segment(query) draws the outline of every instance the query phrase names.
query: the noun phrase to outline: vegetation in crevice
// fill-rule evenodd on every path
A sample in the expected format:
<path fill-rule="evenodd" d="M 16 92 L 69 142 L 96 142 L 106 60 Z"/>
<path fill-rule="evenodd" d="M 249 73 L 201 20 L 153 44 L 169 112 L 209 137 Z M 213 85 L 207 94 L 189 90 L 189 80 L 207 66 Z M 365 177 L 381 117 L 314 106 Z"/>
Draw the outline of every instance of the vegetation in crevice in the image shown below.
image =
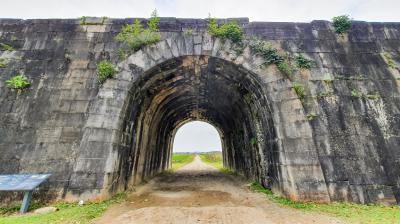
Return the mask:
<path fill-rule="evenodd" d="M 352 97 L 356 97 L 357 98 L 361 97 L 361 93 L 357 90 L 356 89 L 352 89 L 351 94 Z"/>
<path fill-rule="evenodd" d="M 295 60 L 297 68 L 302 69 L 310 69 L 312 65 L 313 61 L 304 57 L 302 54 L 299 54 L 299 55 L 295 57 Z"/>
<path fill-rule="evenodd" d="M 30 83 L 28 79 L 25 75 L 19 74 L 12 77 L 8 80 L 6 80 L 7 87 L 15 89 L 22 89 L 26 88 L 30 86 Z"/>
<path fill-rule="evenodd" d="M 193 34 L 194 32 L 193 28 L 188 28 L 184 30 L 183 29 L 184 34 L 189 36 Z"/>
<path fill-rule="evenodd" d="M 0 68 L 4 68 L 7 67 L 8 63 L 8 60 L 4 58 L 1 58 L 0 61 Z"/>
<path fill-rule="evenodd" d="M 396 69 L 398 68 L 392 56 L 389 52 L 383 52 L 382 55 L 384 59 L 384 60 L 387 64 L 390 67 L 388 68 Z"/>
<path fill-rule="evenodd" d="M 102 17 L 102 18 L 101 22 L 91 22 L 87 20 L 91 17 L 86 16 L 82 16 L 81 18 L 80 16 L 80 25 L 104 25 L 104 24 L 108 18 L 106 17 Z"/>
<path fill-rule="evenodd" d="M 351 28 L 352 24 L 352 22 L 349 16 L 345 15 L 343 15 L 334 17 L 333 16 L 332 23 L 336 33 L 340 34 L 344 34 L 345 33 Z"/>
<path fill-rule="evenodd" d="M 394 223 L 398 223 L 400 219 L 400 206 L 367 205 L 361 204 L 337 202 L 324 204 L 311 202 L 298 202 L 279 196 L 275 195 L 271 190 L 264 187 L 260 184 L 256 182 L 250 183 L 250 188 L 252 191 L 259 192 L 265 194 L 268 199 L 272 201 L 281 205 L 289 207 L 306 211 L 322 213 L 333 215 L 346 221 L 350 223 L 367 223 L 371 224 Z"/>
<path fill-rule="evenodd" d="M 116 70 L 115 66 L 111 63 L 107 61 L 103 61 L 97 64 L 97 79 L 100 84 L 103 84 L 107 79 L 112 78 L 116 72 Z"/>
<path fill-rule="evenodd" d="M 223 39 L 228 39 L 232 41 L 234 43 L 239 43 L 242 41 L 243 37 L 243 31 L 239 24 L 235 21 L 231 21 L 223 24 L 222 25 L 218 25 L 217 20 L 212 18 L 209 18 L 208 23 L 208 32 L 209 32 L 211 36 L 217 37 Z"/>
<path fill-rule="evenodd" d="M 296 82 L 294 82 L 293 85 L 293 87 L 297 95 L 301 101 L 303 101 L 305 97 L 305 89 L 303 85 L 303 84 Z"/>
<path fill-rule="evenodd" d="M 250 144 L 254 146 L 258 143 L 258 142 L 257 138 L 254 137 L 250 139 Z"/>
<path fill-rule="evenodd" d="M 321 99 L 325 97 L 332 96 L 332 93 L 328 92 L 320 92 L 322 93 L 318 93 L 316 97 L 319 99 Z"/>
<path fill-rule="evenodd" d="M 254 37 L 250 39 L 249 45 L 250 49 L 257 55 L 261 56 L 262 57 L 264 62 L 263 65 L 266 66 L 273 64 L 275 64 L 281 72 L 290 77 L 291 76 L 293 72 L 293 68 L 290 62 L 290 58 L 289 55 L 287 55 L 279 53 L 277 49 L 273 47 L 272 46 L 271 44 L 263 40 Z"/>
<path fill-rule="evenodd" d="M 157 11 L 153 11 L 152 15 L 147 24 L 147 28 L 143 28 L 140 20 L 136 19 L 133 25 L 129 24 L 125 25 L 116 37 L 116 40 L 125 44 L 134 52 L 140 50 L 144 46 L 156 43 L 160 40 L 161 36 L 159 32 L 158 26 L 160 19 L 157 14 Z"/>
<path fill-rule="evenodd" d="M 0 43 L 0 51 L 9 51 L 10 52 L 14 51 L 14 48 L 13 47 L 9 45 L 4 43 Z"/>
<path fill-rule="evenodd" d="M 367 97 L 365 98 L 372 100 L 379 100 L 381 98 L 379 94 L 368 94 L 364 96 Z"/>
<path fill-rule="evenodd" d="M 121 48 L 119 48 L 117 52 L 117 53 L 119 60 L 124 60 L 128 57 L 128 53 L 125 49 Z"/>
<path fill-rule="evenodd" d="M 315 119 L 317 116 L 315 113 L 311 112 L 312 113 L 308 113 L 306 116 L 308 121 L 309 120 L 310 121 Z"/>

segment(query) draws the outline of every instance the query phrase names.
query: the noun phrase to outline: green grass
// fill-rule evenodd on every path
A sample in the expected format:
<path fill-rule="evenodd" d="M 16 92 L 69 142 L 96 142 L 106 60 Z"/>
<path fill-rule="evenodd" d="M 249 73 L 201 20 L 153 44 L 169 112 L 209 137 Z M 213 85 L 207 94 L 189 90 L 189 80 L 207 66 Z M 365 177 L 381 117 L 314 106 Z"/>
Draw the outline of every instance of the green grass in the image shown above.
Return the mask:
<path fill-rule="evenodd" d="M 202 161 L 217 168 L 218 169 L 223 172 L 225 172 L 226 169 L 224 168 L 223 163 L 222 153 L 220 152 L 210 152 L 208 153 L 202 153 L 199 155 Z"/>
<path fill-rule="evenodd" d="M 88 203 L 83 205 L 79 205 L 76 203 L 58 203 L 47 206 L 52 206 L 57 207 L 59 211 L 47 214 L 38 214 L 18 215 L 14 215 L 10 216 L 10 212 L 17 212 L 19 209 L 19 207 L 15 206 L 8 208 L 0 208 L 0 224 L 45 224 L 49 223 L 53 224 L 64 223 L 77 223 L 81 224 L 90 223 L 94 218 L 98 217 L 105 212 L 106 209 L 112 204 L 122 202 L 126 197 L 126 193 L 120 193 L 115 196 L 111 199 L 100 202 L 92 203 Z M 33 204 L 30 208 L 42 207 L 44 205 Z"/>
<path fill-rule="evenodd" d="M 329 214 L 337 217 L 349 223 L 376 224 L 391 224 L 400 223 L 400 206 L 365 205 L 350 203 L 337 203 L 321 204 L 309 202 L 307 203 L 301 202 L 297 202 L 281 197 L 274 195 L 270 190 L 265 188 L 258 183 L 253 182 L 250 187 L 253 191 L 260 192 L 266 194 L 269 199 L 279 204 L 290 207 L 303 210 Z"/>
<path fill-rule="evenodd" d="M 173 171 L 175 171 L 181 167 L 193 161 L 193 160 L 195 156 L 194 154 L 175 153 L 174 153 L 172 156 L 172 166 L 170 170 Z"/>

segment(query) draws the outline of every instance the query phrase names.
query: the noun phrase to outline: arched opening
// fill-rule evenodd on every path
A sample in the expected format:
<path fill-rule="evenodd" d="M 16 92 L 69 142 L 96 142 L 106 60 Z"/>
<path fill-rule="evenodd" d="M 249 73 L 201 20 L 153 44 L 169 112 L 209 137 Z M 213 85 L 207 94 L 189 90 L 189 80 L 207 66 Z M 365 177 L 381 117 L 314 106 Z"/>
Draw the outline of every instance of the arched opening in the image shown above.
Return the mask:
<path fill-rule="evenodd" d="M 269 184 L 276 178 L 273 165 L 275 159 L 273 153 L 276 146 L 275 132 L 272 120 L 271 111 L 266 95 L 256 76 L 243 68 L 232 63 L 218 58 L 206 56 L 185 56 L 171 59 L 147 71 L 132 86 L 124 115 L 123 128 L 127 155 L 122 156 L 121 172 L 125 183 L 136 183 L 169 167 L 171 159 L 174 135 L 178 127 L 190 121 L 201 120 L 213 124 L 220 131 L 225 166 L 256 180 L 262 183 Z"/>
<path fill-rule="evenodd" d="M 173 145 L 173 152 L 171 162 L 171 170 L 175 171 L 182 167 L 185 168 L 193 167 L 193 171 L 199 171 L 199 166 L 195 166 L 194 164 L 203 164 L 199 161 L 210 163 L 216 168 L 221 169 L 223 168 L 222 143 L 219 131 L 212 125 L 203 121 L 191 121 L 178 127 L 174 130 Z"/>
<path fill-rule="evenodd" d="M 263 61 L 251 54 L 249 47 L 245 47 L 243 56 L 237 57 L 231 47 L 230 43 L 211 38 L 205 34 L 197 37 L 176 36 L 144 49 L 132 55 L 119 64 L 120 71 L 113 80 L 109 80 L 99 91 L 98 97 L 91 106 L 89 121 L 86 125 L 83 139 L 80 147 L 89 148 L 106 149 L 105 171 L 99 171 L 96 175 L 104 175 L 104 181 L 95 184 L 110 192 L 117 192 L 169 168 L 172 154 L 174 134 L 178 127 L 190 121 L 199 120 L 212 124 L 220 132 L 223 152 L 223 162 L 226 167 L 271 188 L 275 192 L 295 200 L 329 201 L 328 192 L 318 156 L 310 125 L 301 102 L 293 89 L 291 81 L 274 66 L 262 67 Z M 89 152 L 83 151 L 79 157 L 81 162 L 74 167 L 74 176 L 84 178 L 90 166 L 96 166 L 88 156 Z M 103 135 L 108 137 L 100 140 L 101 144 L 90 141 Z M 102 122 L 90 122 L 102 118 Z"/>
<path fill-rule="evenodd" d="M 174 136 L 173 149 L 173 153 L 182 153 L 187 152 L 192 153 L 209 152 L 214 151 L 218 152 L 222 151 L 221 139 L 220 135 L 215 127 L 210 124 L 206 122 L 200 121 L 192 121 L 185 124 L 178 128 Z"/>

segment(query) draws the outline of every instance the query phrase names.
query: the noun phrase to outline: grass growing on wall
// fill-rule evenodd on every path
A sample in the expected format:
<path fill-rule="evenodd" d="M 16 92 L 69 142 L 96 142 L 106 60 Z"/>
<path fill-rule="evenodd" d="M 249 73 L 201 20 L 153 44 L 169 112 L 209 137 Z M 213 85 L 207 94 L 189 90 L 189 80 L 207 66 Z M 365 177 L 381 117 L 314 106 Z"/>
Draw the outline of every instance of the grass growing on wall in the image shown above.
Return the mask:
<path fill-rule="evenodd" d="M 187 164 L 193 161 L 193 160 L 195 156 L 194 154 L 177 153 L 173 153 L 172 158 L 172 166 L 170 170 L 173 171 L 175 171 L 181 167 L 182 167 Z"/>
<path fill-rule="evenodd" d="M 136 19 L 132 25 L 128 24 L 123 27 L 120 33 L 116 36 L 116 40 L 124 43 L 134 52 L 140 50 L 144 46 L 153 44 L 158 42 L 161 38 L 158 26 L 160 19 L 158 16 L 157 11 L 153 11 L 152 15 L 147 24 L 147 28 L 143 28 L 140 20 Z"/>
<path fill-rule="evenodd" d="M 264 193 L 272 201 L 285 206 L 293 208 L 298 209 L 322 213 L 326 213 L 337 217 L 344 220 L 348 223 L 376 224 L 389 224 L 400 223 L 400 206 L 390 206 L 370 205 L 366 205 L 350 203 L 334 203 L 324 204 L 296 202 L 285 198 L 274 195 L 270 190 L 265 188 L 258 183 L 255 182 L 250 185 L 250 189 L 254 191 Z"/>
<path fill-rule="evenodd" d="M 54 224 L 63 223 L 77 223 L 82 224 L 91 223 L 92 220 L 98 217 L 105 212 L 108 207 L 113 204 L 122 202 L 126 197 L 126 193 L 118 194 L 111 199 L 100 202 L 83 204 L 84 205 L 79 205 L 76 203 L 57 203 L 50 206 L 58 207 L 59 211 L 47 214 L 38 214 L 16 215 L 8 216 L 0 213 L 0 224 L 43 224 L 50 223 Z M 19 211 L 19 206 L 14 208 L 7 208 L 9 212 L 13 210 Z M 6 210 L 6 207 L 1 210 Z"/>

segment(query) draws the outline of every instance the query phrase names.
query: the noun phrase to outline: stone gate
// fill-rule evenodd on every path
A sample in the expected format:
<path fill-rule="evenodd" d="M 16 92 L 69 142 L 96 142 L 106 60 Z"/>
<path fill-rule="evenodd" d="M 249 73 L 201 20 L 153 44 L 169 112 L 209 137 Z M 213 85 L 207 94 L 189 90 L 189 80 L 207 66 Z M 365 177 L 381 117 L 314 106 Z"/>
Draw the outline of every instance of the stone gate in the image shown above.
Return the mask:
<path fill-rule="evenodd" d="M 271 188 L 275 193 L 298 201 L 351 201 L 361 203 L 399 203 L 400 199 L 400 24 L 355 22 L 347 35 L 339 36 L 332 31 L 331 23 L 324 21 L 314 21 L 310 23 L 283 23 L 249 22 L 246 18 L 238 19 L 247 36 L 254 35 L 267 41 L 277 48 L 290 54 L 303 54 L 314 61 L 312 69 L 297 71 L 294 78 L 285 77 L 274 65 L 262 66 L 263 61 L 246 46 L 238 53 L 231 42 L 212 37 L 206 32 L 207 20 L 189 19 L 161 18 L 160 27 L 162 40 L 123 58 L 119 57 L 119 43 L 113 40 L 124 24 L 132 23 L 134 19 L 113 19 L 91 18 L 92 22 L 83 25 L 77 20 L 0 20 L 0 42 L 12 46 L 13 50 L 0 50 L 0 59 L 6 59 L 8 63 L 0 69 L 0 173 L 53 173 L 50 182 L 39 191 L 51 196 L 68 200 L 103 198 L 129 187 L 170 167 L 173 137 L 179 127 L 188 121 L 203 120 L 212 124 L 219 130 L 223 145 L 224 165 Z M 100 86 L 96 80 L 96 63 L 104 59 L 116 62 L 119 73 Z M 29 89 L 18 91 L 6 87 L 5 80 L 18 73 L 24 73 L 33 83 Z M 300 100 L 293 88 L 294 79 L 305 86 L 305 98 Z M 394 64 L 388 64 L 386 54 L 390 54 Z M 358 97 L 351 93 L 355 90 L 359 92 Z"/>

